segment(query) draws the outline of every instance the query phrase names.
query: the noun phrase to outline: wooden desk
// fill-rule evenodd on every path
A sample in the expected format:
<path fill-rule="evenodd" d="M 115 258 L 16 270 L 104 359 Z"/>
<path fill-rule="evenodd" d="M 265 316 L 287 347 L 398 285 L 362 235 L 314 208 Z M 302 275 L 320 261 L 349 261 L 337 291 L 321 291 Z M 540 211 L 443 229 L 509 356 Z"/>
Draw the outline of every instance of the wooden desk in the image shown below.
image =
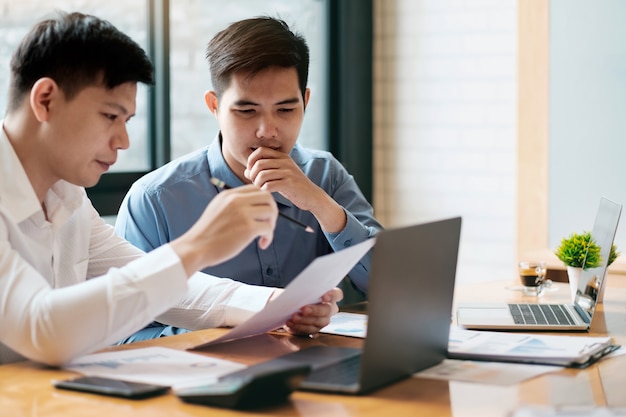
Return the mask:
<path fill-rule="evenodd" d="M 136 401 L 58 390 L 51 386 L 51 380 L 72 377 L 72 372 L 48 368 L 29 362 L 0 366 L 0 414 L 8 416 L 46 417 L 51 416 L 75 417 L 126 416 L 162 416 L 166 417 L 252 415 L 291 416 L 407 416 L 504 417 L 522 405 L 573 405 L 626 406 L 622 393 L 626 378 L 626 355 L 598 363 L 584 370 L 565 369 L 513 386 L 500 386 L 410 378 L 366 396 L 325 395 L 305 392 L 294 392 L 289 403 L 283 406 L 251 412 L 242 412 L 183 403 L 172 394 L 150 399 Z M 318 344 L 360 346 L 362 340 L 337 336 L 322 335 L 314 340 L 276 334 L 262 336 L 253 347 L 250 343 L 237 343 L 210 354 L 245 363 L 253 363 L 300 347 Z M 626 278 L 622 276 L 610 277 L 604 304 L 599 307 L 590 336 L 612 334 L 617 341 L 626 345 Z M 224 333 L 223 329 L 212 329 L 109 349 L 127 349 L 157 345 L 179 349 L 184 349 L 212 339 Z M 524 299 L 519 293 L 506 290 L 502 281 L 495 284 L 456 288 L 455 300 L 509 300 Z M 540 302 L 565 301 L 570 293 L 565 284 L 556 284 L 559 289 L 544 296 Z"/>

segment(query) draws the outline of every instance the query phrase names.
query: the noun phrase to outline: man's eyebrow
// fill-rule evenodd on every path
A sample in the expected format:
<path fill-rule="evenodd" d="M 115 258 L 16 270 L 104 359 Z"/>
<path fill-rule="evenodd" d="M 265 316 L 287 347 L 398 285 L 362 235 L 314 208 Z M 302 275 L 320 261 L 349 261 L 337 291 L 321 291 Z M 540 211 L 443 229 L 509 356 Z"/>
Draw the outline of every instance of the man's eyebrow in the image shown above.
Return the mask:
<path fill-rule="evenodd" d="M 276 103 L 277 105 L 294 104 L 298 104 L 300 101 L 301 100 L 297 97 L 295 97 L 293 98 L 287 99 Z"/>
<path fill-rule="evenodd" d="M 246 106 L 253 105 L 257 105 L 259 104 L 248 100 L 244 100 L 242 99 L 234 102 L 234 105 L 239 106 Z"/>
<path fill-rule="evenodd" d="M 259 105 L 258 103 L 248 100 L 242 99 L 234 102 L 234 105 L 239 106 L 255 106 Z M 298 97 L 294 97 L 277 102 L 275 105 L 296 104 L 300 102 L 300 100 Z"/>
<path fill-rule="evenodd" d="M 121 113 L 124 115 L 129 115 L 129 111 L 128 110 L 127 108 L 120 104 L 112 102 L 106 102 L 105 105 L 112 107 L 116 109 Z M 132 115 L 130 115 L 130 116 L 134 116 Z"/>

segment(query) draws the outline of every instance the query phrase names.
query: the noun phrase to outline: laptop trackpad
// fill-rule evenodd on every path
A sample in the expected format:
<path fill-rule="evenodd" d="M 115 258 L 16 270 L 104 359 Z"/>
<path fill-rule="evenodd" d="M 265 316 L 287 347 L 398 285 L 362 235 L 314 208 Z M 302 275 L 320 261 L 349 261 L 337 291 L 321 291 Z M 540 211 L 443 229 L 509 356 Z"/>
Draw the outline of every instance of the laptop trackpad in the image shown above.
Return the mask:
<path fill-rule="evenodd" d="M 292 363 L 306 364 L 311 366 L 312 370 L 316 370 L 322 368 L 335 364 L 352 357 L 360 355 L 363 351 L 359 348 L 355 348 L 331 346 L 325 346 L 317 345 L 301 349 L 298 351 L 283 355 L 275 359 L 285 361 Z"/>
<path fill-rule="evenodd" d="M 460 325 L 469 324 L 481 324 L 486 323 L 494 325 L 505 324 L 509 324 L 514 323 L 508 307 L 505 305 L 494 305 L 493 307 L 479 306 L 474 307 L 468 306 L 464 306 L 458 309 L 458 314 L 457 318 Z"/>

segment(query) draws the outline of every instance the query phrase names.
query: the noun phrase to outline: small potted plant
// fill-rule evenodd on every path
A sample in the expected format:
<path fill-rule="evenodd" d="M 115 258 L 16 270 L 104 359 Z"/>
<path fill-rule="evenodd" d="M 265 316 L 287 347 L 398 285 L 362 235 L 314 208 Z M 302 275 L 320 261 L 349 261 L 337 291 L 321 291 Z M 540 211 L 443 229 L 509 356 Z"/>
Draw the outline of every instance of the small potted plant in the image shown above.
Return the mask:
<path fill-rule="evenodd" d="M 558 259 L 562 261 L 566 266 L 573 299 L 575 296 L 580 276 L 583 269 L 588 269 L 600 266 L 602 261 L 600 253 L 601 249 L 592 237 L 590 231 L 585 231 L 582 233 L 573 233 L 568 237 L 562 239 L 560 244 L 554 252 Z M 609 256 L 608 265 L 611 265 L 620 254 L 616 249 L 616 245 L 612 245 Z"/>

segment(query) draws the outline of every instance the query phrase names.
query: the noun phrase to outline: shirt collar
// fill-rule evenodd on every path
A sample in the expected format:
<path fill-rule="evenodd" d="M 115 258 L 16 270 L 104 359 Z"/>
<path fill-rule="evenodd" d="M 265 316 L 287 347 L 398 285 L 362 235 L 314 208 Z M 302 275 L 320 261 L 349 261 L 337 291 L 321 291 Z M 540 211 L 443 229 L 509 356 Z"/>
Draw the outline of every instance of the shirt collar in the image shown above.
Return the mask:
<path fill-rule="evenodd" d="M 0 204 L 17 224 L 39 212 L 43 217 L 43 210 L 34 190 L 22 165 L 4 131 L 3 124 L 0 119 Z M 49 219 L 64 220 L 80 205 L 84 193 L 83 189 L 61 180 L 54 184 L 48 193 L 45 199 Z"/>
<path fill-rule="evenodd" d="M 210 174 L 214 177 L 223 181 L 231 187 L 237 187 L 245 184 L 235 175 L 226 162 L 221 151 L 221 131 L 210 145 L 207 152 L 207 157 L 210 169 Z M 290 207 L 292 207 L 293 203 L 277 192 L 272 193 L 272 194 L 277 203 Z"/>

